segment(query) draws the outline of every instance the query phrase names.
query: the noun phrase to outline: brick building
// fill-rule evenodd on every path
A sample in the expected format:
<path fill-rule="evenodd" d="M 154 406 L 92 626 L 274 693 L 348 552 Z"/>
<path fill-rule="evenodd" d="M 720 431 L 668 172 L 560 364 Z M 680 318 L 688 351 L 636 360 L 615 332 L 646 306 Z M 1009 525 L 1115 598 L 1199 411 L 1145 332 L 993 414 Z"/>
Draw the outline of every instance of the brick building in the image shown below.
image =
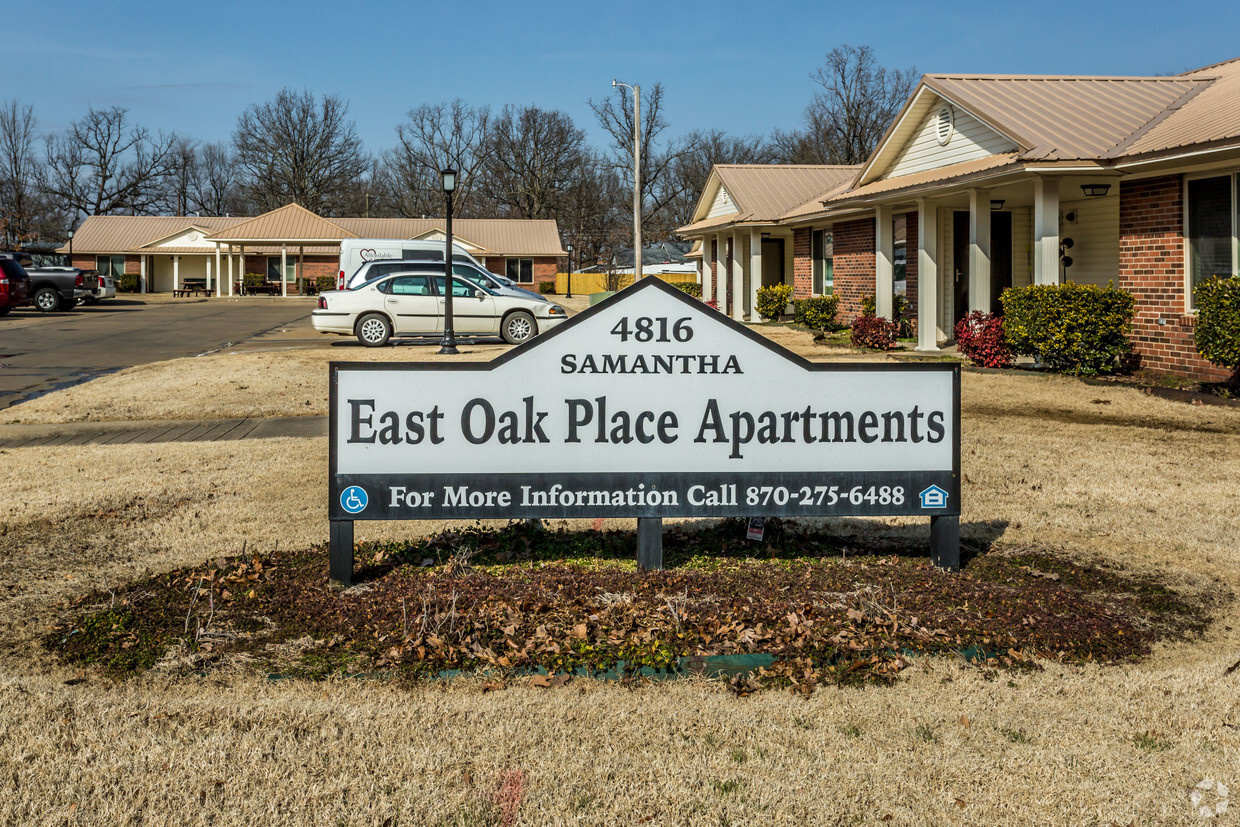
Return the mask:
<path fill-rule="evenodd" d="M 239 293 L 246 274 L 256 275 L 284 295 L 295 295 L 321 276 L 337 276 L 340 240 L 348 238 L 443 240 L 446 230 L 443 219 L 323 218 L 293 203 L 256 217 L 160 216 L 91 216 L 77 229 L 72 242 L 72 265 L 102 272 L 137 275 L 140 292 L 162 292 L 177 289 L 188 283 L 201 283 L 218 296 Z M 453 219 L 454 245 L 465 249 L 493 272 L 508 275 L 524 285 L 535 287 L 539 282 L 554 281 L 560 259 L 566 256 L 555 220 Z M 59 252 L 70 253 L 68 244 Z"/>
<path fill-rule="evenodd" d="M 996 311 L 1000 292 L 1010 285 L 1073 283 L 1119 286 L 1135 296 L 1134 354 L 1143 367 L 1214 381 L 1228 375 L 1197 356 L 1193 343 L 1195 285 L 1213 275 L 1235 275 L 1240 269 L 1240 219 L 1240 58 L 1179 75 L 1163 77 L 924 75 L 872 154 L 842 185 L 826 186 L 799 206 L 784 209 L 762 232 L 789 236 L 793 259 L 783 280 L 800 296 L 834 290 L 844 323 L 859 314 L 861 299 L 874 295 L 880 315 L 891 317 L 893 293 L 903 292 L 918 329 L 918 349 L 932 351 L 951 341 L 955 322 L 971 310 Z M 720 204 L 713 174 L 683 235 L 713 247 L 745 223 L 744 209 Z M 750 285 L 745 268 L 722 268 L 719 294 L 738 289 L 732 279 Z"/>

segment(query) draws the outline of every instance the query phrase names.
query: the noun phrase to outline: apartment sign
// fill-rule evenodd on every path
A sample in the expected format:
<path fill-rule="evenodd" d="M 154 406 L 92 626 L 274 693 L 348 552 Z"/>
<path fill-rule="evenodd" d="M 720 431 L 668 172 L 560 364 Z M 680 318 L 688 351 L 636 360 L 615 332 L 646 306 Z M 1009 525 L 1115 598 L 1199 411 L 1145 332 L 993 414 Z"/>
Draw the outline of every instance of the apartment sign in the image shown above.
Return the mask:
<path fill-rule="evenodd" d="M 656 279 L 646 279 L 492 362 L 331 363 L 329 516 L 333 521 L 482 518 L 665 517 L 881 515 L 960 515 L 959 368 L 951 364 L 811 363 Z"/>

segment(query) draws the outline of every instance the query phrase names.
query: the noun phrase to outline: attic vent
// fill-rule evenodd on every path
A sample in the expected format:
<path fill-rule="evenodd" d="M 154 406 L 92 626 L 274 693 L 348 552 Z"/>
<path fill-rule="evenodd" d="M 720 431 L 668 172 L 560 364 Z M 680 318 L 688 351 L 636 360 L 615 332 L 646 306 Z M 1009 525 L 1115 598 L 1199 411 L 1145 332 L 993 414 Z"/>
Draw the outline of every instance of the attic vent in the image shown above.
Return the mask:
<path fill-rule="evenodd" d="M 950 105 L 944 104 L 939 110 L 937 114 L 936 134 L 938 143 L 943 146 L 947 145 L 954 133 L 954 110 Z"/>

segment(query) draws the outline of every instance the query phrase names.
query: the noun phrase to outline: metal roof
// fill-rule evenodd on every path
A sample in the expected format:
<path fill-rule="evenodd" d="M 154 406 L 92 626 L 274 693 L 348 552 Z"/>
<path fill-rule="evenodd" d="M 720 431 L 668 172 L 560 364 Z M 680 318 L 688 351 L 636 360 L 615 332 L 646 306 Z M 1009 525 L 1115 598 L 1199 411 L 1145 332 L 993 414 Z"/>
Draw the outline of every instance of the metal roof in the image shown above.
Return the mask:
<path fill-rule="evenodd" d="M 1214 78 L 1206 87 L 1190 99 L 1181 102 L 1162 119 L 1121 149 L 1124 156 L 1131 156 L 1178 149 L 1196 144 L 1208 144 L 1240 138 L 1240 58 L 1180 75 L 1185 79 Z"/>
<path fill-rule="evenodd" d="M 739 223 L 773 223 L 778 221 L 785 212 L 802 204 L 811 197 L 825 192 L 853 179 L 859 167 L 848 165 L 767 165 L 717 164 L 712 169 L 712 179 L 724 187 L 738 208 L 737 213 L 696 221 L 678 229 L 678 233 L 689 233 Z M 709 179 L 694 215 L 702 214 L 705 210 L 705 198 L 708 192 L 713 195 L 716 188 Z"/>
<path fill-rule="evenodd" d="M 77 252 L 91 254 L 147 253 L 156 254 L 214 254 L 214 248 L 186 246 L 149 247 L 194 227 L 208 231 L 207 240 L 245 244 L 247 252 L 280 252 L 280 241 L 292 246 L 300 243 L 320 254 L 338 252 L 341 238 L 386 238 L 409 239 L 437 230 L 444 231 L 444 219 L 404 219 L 346 218 L 326 220 L 293 204 L 256 218 L 196 216 L 90 216 L 75 232 L 73 248 Z M 480 245 L 482 255 L 531 256 L 564 256 L 555 220 L 499 219 L 456 219 L 453 223 L 454 234 Z M 58 252 L 68 252 L 65 244 Z"/>

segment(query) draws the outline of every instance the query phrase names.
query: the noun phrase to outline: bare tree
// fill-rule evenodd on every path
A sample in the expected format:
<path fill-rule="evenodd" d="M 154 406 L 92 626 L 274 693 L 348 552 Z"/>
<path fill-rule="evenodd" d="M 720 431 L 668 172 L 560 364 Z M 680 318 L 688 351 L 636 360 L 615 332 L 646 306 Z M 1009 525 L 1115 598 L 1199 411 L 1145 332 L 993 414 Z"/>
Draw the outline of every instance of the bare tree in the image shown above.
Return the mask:
<path fill-rule="evenodd" d="M 165 201 L 164 210 L 174 215 L 184 216 L 190 213 L 191 195 L 197 175 L 198 155 L 197 141 L 181 136 L 173 136 L 162 176 L 162 185 Z"/>
<path fill-rule="evenodd" d="M 672 170 L 679 157 L 693 150 L 692 136 L 665 144 L 659 140 L 668 126 L 662 107 L 663 89 L 661 84 L 655 83 L 642 96 L 641 151 L 641 177 L 642 227 L 655 229 L 650 241 L 666 235 L 669 223 L 664 214 L 665 207 L 678 194 L 674 182 L 670 181 Z M 623 88 L 617 87 L 613 96 L 596 102 L 592 99 L 588 102 L 600 124 L 611 137 L 610 155 L 613 168 L 626 184 L 631 197 L 633 181 L 634 112 L 630 97 Z"/>
<path fill-rule="evenodd" d="M 190 202 L 199 214 L 218 216 L 245 212 L 245 207 L 241 197 L 239 177 L 235 159 L 228 145 L 223 142 L 203 145 L 198 149 L 190 192 Z"/>
<path fill-rule="evenodd" d="M 804 129 L 787 132 L 775 131 L 772 140 L 785 163 L 858 164 L 867 159 L 911 92 L 917 77 L 914 67 L 901 70 L 878 66 L 871 46 L 856 47 L 845 44 L 834 49 L 826 55 L 825 64 L 809 76 L 820 86 L 804 113 Z"/>
<path fill-rule="evenodd" d="M 343 200 L 342 215 L 369 217 L 400 217 L 400 205 L 388 166 L 383 159 L 376 158 L 371 161 L 365 174 L 349 184 L 341 194 Z M 442 206 L 443 197 L 441 192 L 438 198 Z"/>
<path fill-rule="evenodd" d="M 424 104 L 408 112 L 405 121 L 397 126 L 398 146 L 386 153 L 384 158 L 398 201 L 398 210 L 403 215 L 413 217 L 437 215 L 444 211 L 444 198 L 441 187 L 440 171 L 448 166 L 458 170 L 458 183 L 454 201 L 454 212 L 462 217 L 470 217 L 486 210 L 479 195 L 477 179 L 486 160 L 488 148 L 487 135 L 490 122 L 489 107 L 472 108 L 459 98 L 449 103 Z"/>
<path fill-rule="evenodd" d="M 268 103 L 251 105 L 239 118 L 233 136 L 238 168 L 243 176 L 245 194 L 257 210 L 266 211 L 293 201 L 319 214 L 336 214 L 340 207 L 339 192 L 367 171 L 368 162 L 354 123 L 347 119 L 347 104 L 334 95 L 324 95 L 318 100 L 306 89 L 300 93 L 285 87 Z"/>
<path fill-rule="evenodd" d="M 74 215 L 150 214 L 160 207 L 161 184 L 173 140 L 172 136 L 152 136 L 144 127 L 128 123 L 127 110 L 119 106 L 100 111 L 92 107 L 84 118 L 71 123 L 64 133 L 46 137 L 48 175 L 45 187 L 48 193 Z"/>
<path fill-rule="evenodd" d="M 486 188 L 503 212 L 512 217 L 543 219 L 556 217 L 563 197 L 584 159 L 585 135 L 567 114 L 531 106 L 520 107 L 506 106 L 489 129 L 487 162 L 483 168 Z"/>
<path fill-rule="evenodd" d="M 59 238 L 64 228 L 64 216 L 56 210 L 39 188 L 43 167 L 33 151 L 38 124 L 31 105 L 22 106 L 15 99 L 0 104 L 0 239 L 6 248 L 15 248 L 23 243 L 48 238 Z"/>
<path fill-rule="evenodd" d="M 671 231 L 690 222 L 699 197 L 715 164 L 773 164 L 777 157 L 775 147 L 760 136 L 731 136 L 720 130 L 693 132 L 686 140 L 687 150 L 675 160 L 668 176 L 669 192 L 666 201 L 666 219 Z"/>

